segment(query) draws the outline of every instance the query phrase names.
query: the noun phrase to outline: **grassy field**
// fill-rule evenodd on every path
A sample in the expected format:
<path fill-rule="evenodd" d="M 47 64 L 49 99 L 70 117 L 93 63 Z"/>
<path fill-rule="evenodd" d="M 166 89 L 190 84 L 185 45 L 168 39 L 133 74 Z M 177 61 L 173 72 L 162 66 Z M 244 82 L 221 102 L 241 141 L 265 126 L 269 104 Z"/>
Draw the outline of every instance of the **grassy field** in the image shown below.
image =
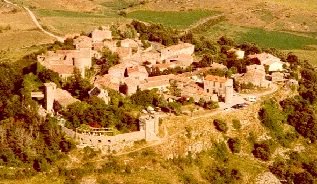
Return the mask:
<path fill-rule="evenodd" d="M 316 50 L 284 50 L 285 53 L 293 52 L 295 54 L 302 60 L 306 60 L 309 61 L 310 65 L 311 63 L 312 65 L 317 67 L 317 47 Z"/>
<path fill-rule="evenodd" d="M 10 9 L 0 1 L 0 27 L 9 27 L 9 29 L 5 29 L 0 32 L 0 61 L 14 61 L 18 59 L 26 54 L 36 50 L 35 47 L 31 47 L 34 45 L 50 43 L 54 40 L 48 36 L 40 31 L 31 20 L 26 11 L 22 9 L 17 9 L 13 12 L 9 13 L 5 13 L 5 9 L 6 10 Z M 10 7 L 13 9 L 15 7 Z"/>
<path fill-rule="evenodd" d="M 186 28 L 201 19 L 217 14 L 218 13 L 214 11 L 202 10 L 196 10 L 179 12 L 167 11 L 154 11 L 144 10 L 140 10 L 138 11 L 134 11 L 128 14 L 128 17 L 134 19 L 140 20 L 140 21 L 156 23 L 161 24 L 164 26 L 181 29 Z"/>
<path fill-rule="evenodd" d="M 48 17 L 68 17 L 83 17 L 87 18 L 89 17 L 98 18 L 102 18 L 107 16 L 103 14 L 97 14 L 81 12 L 68 11 L 62 10 L 54 10 L 40 9 L 36 9 L 35 11 L 39 16 Z"/>
<path fill-rule="evenodd" d="M 317 45 L 317 39 L 302 36 L 298 36 L 293 34 L 281 32 L 273 31 L 269 31 L 261 29 L 250 29 L 250 30 L 246 32 L 239 35 L 237 39 L 239 43 L 244 41 L 257 43 L 260 47 L 263 47 L 268 48 L 273 47 L 278 49 L 289 50 L 298 49 L 302 49 L 306 46 L 311 45 Z"/>
<path fill-rule="evenodd" d="M 270 48 L 272 47 L 283 50 L 296 50 L 305 49 L 305 47 L 312 45 L 317 45 L 317 39 L 313 38 L 315 35 L 315 33 L 302 33 L 292 32 L 292 33 L 276 31 L 272 31 L 259 28 L 250 27 L 235 25 L 228 22 L 224 21 L 210 27 L 207 32 L 202 32 L 198 31 L 197 33 L 215 40 L 224 35 L 233 38 L 236 42 L 241 43 L 245 41 L 248 42 L 252 42 L 257 44 L 261 47 Z"/>

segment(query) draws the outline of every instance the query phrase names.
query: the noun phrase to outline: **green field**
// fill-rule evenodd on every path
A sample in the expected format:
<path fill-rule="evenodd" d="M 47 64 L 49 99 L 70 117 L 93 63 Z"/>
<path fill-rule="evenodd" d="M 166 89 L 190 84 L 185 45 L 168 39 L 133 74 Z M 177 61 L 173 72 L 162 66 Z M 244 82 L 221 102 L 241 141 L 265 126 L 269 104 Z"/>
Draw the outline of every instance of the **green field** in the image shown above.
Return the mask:
<path fill-rule="evenodd" d="M 258 28 L 254 28 L 242 26 L 234 25 L 227 22 L 221 22 L 215 25 L 214 25 L 207 29 L 209 31 L 203 32 L 198 30 L 203 30 L 198 28 L 197 34 L 205 36 L 214 40 L 216 40 L 220 37 L 224 35 L 235 39 L 235 41 L 239 43 L 245 42 L 250 42 L 255 43 L 261 47 L 268 48 L 275 48 L 283 50 L 291 50 L 298 49 L 296 50 L 304 49 L 308 46 L 317 45 L 317 39 L 313 38 L 315 35 L 315 33 L 309 33 L 301 34 L 296 32 L 292 33 L 275 31 L 271 31 Z"/>
<path fill-rule="evenodd" d="M 238 42 L 242 42 L 244 41 L 257 43 L 260 47 L 263 47 L 268 48 L 273 47 L 279 49 L 288 50 L 299 49 L 303 49 L 306 47 L 304 46 L 313 45 L 317 45 L 317 39 L 312 38 L 308 37 L 300 36 L 284 32 L 270 31 L 259 29 L 253 28 L 255 29 L 250 29 L 250 30 L 241 34 L 237 37 Z"/>
<path fill-rule="evenodd" d="M 88 18 L 88 17 L 93 18 L 100 18 L 105 17 L 108 15 L 106 14 L 97 14 L 81 12 L 66 11 L 62 10 L 53 10 L 41 9 L 37 9 L 36 12 L 39 15 L 43 17 L 64 17 L 68 18 L 72 17 L 77 18 L 81 17 Z M 107 16 L 113 16 L 113 14 L 109 15 Z"/>
<path fill-rule="evenodd" d="M 126 15 L 130 18 L 135 19 L 146 22 L 156 23 L 161 24 L 168 27 L 182 29 L 186 28 L 200 20 L 207 17 L 212 16 L 217 14 L 217 12 L 213 11 L 205 10 L 201 10 L 183 11 L 179 12 L 167 11 L 159 11 L 141 10 L 137 10 L 139 11 L 134 11 Z"/>

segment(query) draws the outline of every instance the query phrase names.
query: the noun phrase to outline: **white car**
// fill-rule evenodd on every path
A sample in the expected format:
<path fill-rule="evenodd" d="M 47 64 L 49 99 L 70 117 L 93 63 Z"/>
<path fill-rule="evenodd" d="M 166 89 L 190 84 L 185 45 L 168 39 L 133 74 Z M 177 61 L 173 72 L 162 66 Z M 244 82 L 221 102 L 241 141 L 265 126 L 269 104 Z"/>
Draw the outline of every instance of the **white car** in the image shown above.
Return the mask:
<path fill-rule="evenodd" d="M 256 97 L 254 96 L 248 96 L 247 98 L 246 96 L 246 100 L 250 102 L 256 102 Z"/>

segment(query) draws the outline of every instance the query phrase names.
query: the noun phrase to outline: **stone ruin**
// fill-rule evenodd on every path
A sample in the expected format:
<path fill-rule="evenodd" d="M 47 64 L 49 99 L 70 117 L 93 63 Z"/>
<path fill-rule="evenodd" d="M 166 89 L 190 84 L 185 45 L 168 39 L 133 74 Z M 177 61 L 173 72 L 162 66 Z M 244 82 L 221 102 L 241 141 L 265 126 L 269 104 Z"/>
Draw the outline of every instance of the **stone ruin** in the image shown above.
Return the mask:
<path fill-rule="evenodd" d="M 143 140 L 148 141 L 154 141 L 159 139 L 157 135 L 159 131 L 159 117 L 155 115 L 144 115 L 139 118 L 139 131 L 115 135 L 113 135 L 112 129 L 106 128 L 92 128 L 89 130 L 81 130 L 77 129 L 75 131 L 62 126 L 62 130 L 66 133 L 66 135 L 72 138 L 76 141 L 79 148 L 83 148 L 87 146 L 92 148 L 101 150 L 105 153 L 111 153 L 114 151 L 119 151 L 126 147 L 131 147 L 135 141 L 139 141 Z"/>

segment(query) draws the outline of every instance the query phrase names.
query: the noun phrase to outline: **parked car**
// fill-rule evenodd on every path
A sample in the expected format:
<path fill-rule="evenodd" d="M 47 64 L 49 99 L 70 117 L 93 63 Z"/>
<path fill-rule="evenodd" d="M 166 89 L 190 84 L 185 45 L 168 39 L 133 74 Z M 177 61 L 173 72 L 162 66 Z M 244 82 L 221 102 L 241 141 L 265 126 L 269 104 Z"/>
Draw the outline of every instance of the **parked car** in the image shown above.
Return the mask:
<path fill-rule="evenodd" d="M 239 109 L 245 107 L 243 104 L 236 104 L 232 106 L 232 108 Z"/>

